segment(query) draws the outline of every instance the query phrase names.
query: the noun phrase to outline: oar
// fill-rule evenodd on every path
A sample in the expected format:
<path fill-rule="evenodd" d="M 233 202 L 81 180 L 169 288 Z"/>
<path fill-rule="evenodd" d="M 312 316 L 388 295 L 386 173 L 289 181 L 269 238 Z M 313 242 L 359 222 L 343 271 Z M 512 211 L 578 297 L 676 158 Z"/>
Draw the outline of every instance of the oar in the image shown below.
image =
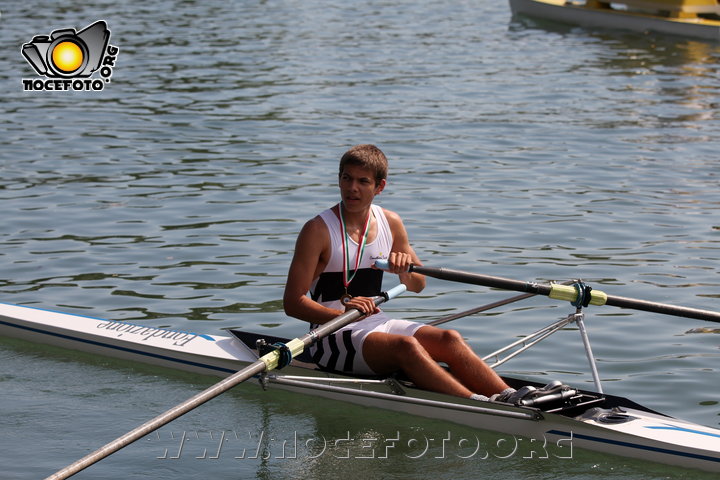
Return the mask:
<path fill-rule="evenodd" d="M 77 473 L 135 441 L 241 383 L 261 373 L 285 366 L 294 357 L 302 353 L 305 348 L 364 316 L 363 312 L 353 309 L 346 312 L 305 335 L 291 340 L 277 349 L 266 354 L 250 365 L 133 430 L 50 476 L 45 480 L 54 480 L 65 479 Z M 373 299 L 377 306 L 403 293 L 406 289 L 405 285 L 401 284 Z"/>
<path fill-rule="evenodd" d="M 529 293 L 543 295 L 556 299 L 576 303 L 580 299 L 584 303 L 595 305 L 606 305 L 697 319 L 720 323 L 720 313 L 711 311 L 616 296 L 609 295 L 599 290 L 586 290 L 577 284 L 570 286 L 559 284 L 542 284 L 520 281 L 499 277 L 471 273 L 452 269 L 411 265 L 409 271 L 445 280 Z M 384 270 L 387 266 L 387 262 L 383 263 L 379 261 L 375 265 Z"/>

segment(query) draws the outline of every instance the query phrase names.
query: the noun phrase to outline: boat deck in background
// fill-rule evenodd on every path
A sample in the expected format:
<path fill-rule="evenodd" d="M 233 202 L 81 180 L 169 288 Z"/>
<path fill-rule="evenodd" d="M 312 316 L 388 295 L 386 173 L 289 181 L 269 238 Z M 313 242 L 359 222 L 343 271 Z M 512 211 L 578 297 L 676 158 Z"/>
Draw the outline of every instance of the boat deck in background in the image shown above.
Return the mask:
<path fill-rule="evenodd" d="M 716 41 L 720 41 L 720 18 L 712 18 L 694 15 L 673 17 L 645 11 L 625 10 L 591 7 L 582 2 L 573 2 L 562 0 L 509 0 L 510 7 L 513 14 L 533 18 L 551 21 L 593 29 L 610 29 L 631 31 L 644 33 L 649 32 L 672 35 L 680 37 Z"/>

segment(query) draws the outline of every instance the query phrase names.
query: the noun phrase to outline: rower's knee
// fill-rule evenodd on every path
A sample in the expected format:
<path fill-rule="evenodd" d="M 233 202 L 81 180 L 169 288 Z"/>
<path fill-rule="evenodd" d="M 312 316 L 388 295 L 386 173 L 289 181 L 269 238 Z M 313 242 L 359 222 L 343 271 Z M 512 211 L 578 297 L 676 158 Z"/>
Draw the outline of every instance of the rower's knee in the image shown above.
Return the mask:
<path fill-rule="evenodd" d="M 444 329 L 432 326 L 426 326 L 418 330 L 416 336 L 421 339 L 421 343 L 439 347 L 444 347 L 461 344 L 465 344 L 465 341 L 461 334 L 456 330 L 448 329 Z"/>
<path fill-rule="evenodd" d="M 411 336 L 399 336 L 395 341 L 395 347 L 402 351 L 404 353 L 411 353 L 418 350 L 422 349 L 420 342 L 415 338 Z"/>
<path fill-rule="evenodd" d="M 450 364 L 454 364 L 458 361 L 467 361 L 470 354 L 474 355 L 468 344 L 459 332 L 455 330 L 438 329 L 428 342 L 427 346 L 429 350 L 433 352 L 433 357 L 436 361 L 443 362 Z"/>
<path fill-rule="evenodd" d="M 400 364 L 404 366 L 405 365 L 416 362 L 421 357 L 427 356 L 427 353 L 424 348 L 417 339 L 411 336 L 401 336 L 396 339 L 393 346 Z"/>
<path fill-rule="evenodd" d="M 466 344 L 465 340 L 459 332 L 455 330 L 442 330 L 442 333 L 440 335 L 440 341 L 446 350 L 453 350 L 464 347 Z"/>
<path fill-rule="evenodd" d="M 429 356 L 420 342 L 415 337 L 377 332 L 372 332 L 365 340 L 363 344 L 363 355 L 369 367 L 376 373 L 380 375 L 390 374 L 399 370 L 412 371 L 425 356 L 425 362 Z"/>

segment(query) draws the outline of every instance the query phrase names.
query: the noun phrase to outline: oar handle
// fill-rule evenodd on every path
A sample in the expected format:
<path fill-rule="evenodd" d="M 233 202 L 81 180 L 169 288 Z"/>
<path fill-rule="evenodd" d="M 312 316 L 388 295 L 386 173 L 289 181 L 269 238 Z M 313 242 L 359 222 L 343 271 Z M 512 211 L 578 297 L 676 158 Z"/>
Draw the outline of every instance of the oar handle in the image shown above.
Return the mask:
<path fill-rule="evenodd" d="M 302 337 L 290 341 L 286 344 L 292 353 L 293 358 L 300 354 L 306 348 L 312 344 L 364 316 L 365 314 L 356 309 L 351 309 L 337 317 L 326 323 L 321 325 Z M 407 287 L 401 283 L 378 296 L 372 297 L 376 306 L 395 298 L 406 291 Z M 266 355 L 275 355 L 271 358 L 267 358 L 271 363 L 267 363 L 264 356 L 260 358 L 268 365 L 268 370 L 276 369 L 279 358 L 279 352 L 272 352 Z"/>
<path fill-rule="evenodd" d="M 381 259 L 375 261 L 375 267 L 381 270 L 388 271 L 389 271 L 390 267 L 389 261 L 387 260 Z M 411 264 L 407 271 L 408 272 L 412 272 L 414 269 L 414 265 Z"/>
<path fill-rule="evenodd" d="M 405 292 L 408 288 L 402 283 L 398 285 L 383 293 L 384 301 L 388 301 L 395 298 Z M 377 302 L 376 305 L 380 305 Z"/>

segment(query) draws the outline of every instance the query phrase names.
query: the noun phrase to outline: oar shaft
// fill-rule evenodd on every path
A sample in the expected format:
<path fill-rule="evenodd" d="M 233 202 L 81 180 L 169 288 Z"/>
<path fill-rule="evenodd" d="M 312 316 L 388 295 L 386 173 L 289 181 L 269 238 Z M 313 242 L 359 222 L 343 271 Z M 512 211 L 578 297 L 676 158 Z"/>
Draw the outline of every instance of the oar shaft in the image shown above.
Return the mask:
<path fill-rule="evenodd" d="M 263 372 L 266 368 L 263 362 L 257 361 L 189 399 L 145 423 L 50 476 L 45 480 L 55 480 L 66 479 L 149 434 L 164 425 L 192 410 L 248 379 Z"/>
<path fill-rule="evenodd" d="M 445 268 L 429 267 L 412 265 L 410 271 L 440 279 L 489 287 L 534 294 L 549 295 L 552 286 L 531 282 L 526 282 L 499 277 L 472 273 Z"/>
<path fill-rule="evenodd" d="M 720 323 L 720 313 L 711 311 L 668 304 L 651 302 L 637 299 L 608 295 L 606 304 L 613 306 L 670 315 L 703 320 Z"/>
<path fill-rule="evenodd" d="M 50 476 L 45 480 L 57 480 L 66 479 L 130 444 L 142 438 L 155 430 L 236 386 L 244 381 L 269 370 L 277 368 L 280 357 L 279 351 L 273 351 L 263 356 L 255 362 L 187 400 L 120 437 L 88 455 Z M 292 340 L 286 344 L 294 357 L 302 352 L 304 348 L 362 317 L 364 313 L 354 309 L 344 313 L 307 334 L 302 337 Z M 383 296 L 373 297 L 374 303 L 378 305 L 399 295 L 406 290 L 406 286 L 401 284 L 386 292 Z"/>
<path fill-rule="evenodd" d="M 542 295 L 557 299 L 575 302 L 579 293 L 573 287 L 560 284 L 540 284 L 532 282 L 524 282 L 500 277 L 477 274 L 456 270 L 442 268 L 419 266 L 412 265 L 410 271 L 445 280 Z M 590 305 L 608 305 L 645 311 L 662 314 L 678 316 L 720 323 L 720 313 L 712 311 L 621 297 L 608 295 L 598 290 L 591 290 Z"/>

